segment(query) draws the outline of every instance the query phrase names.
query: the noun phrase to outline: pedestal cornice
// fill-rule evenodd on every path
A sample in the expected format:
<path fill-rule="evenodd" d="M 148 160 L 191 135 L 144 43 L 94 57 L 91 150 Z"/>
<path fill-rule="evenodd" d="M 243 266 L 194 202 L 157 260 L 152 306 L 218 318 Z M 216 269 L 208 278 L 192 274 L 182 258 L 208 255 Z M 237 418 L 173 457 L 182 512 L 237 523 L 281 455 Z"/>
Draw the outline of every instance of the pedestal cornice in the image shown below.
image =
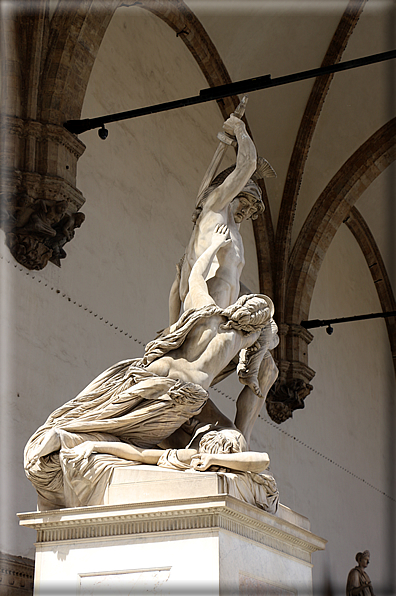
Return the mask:
<path fill-rule="evenodd" d="M 227 495 L 219 495 L 214 497 L 188 499 L 140 504 L 103 505 L 99 506 L 19 514 L 20 525 L 37 530 L 37 542 L 43 546 L 47 543 L 74 541 L 101 540 L 105 541 L 133 535 L 147 536 L 154 534 L 181 534 L 202 532 L 223 531 L 231 532 L 248 540 L 275 549 L 310 564 L 312 552 L 324 549 L 326 541 L 316 536 L 306 529 L 296 525 L 283 518 L 281 508 L 279 516 L 272 515 Z"/>

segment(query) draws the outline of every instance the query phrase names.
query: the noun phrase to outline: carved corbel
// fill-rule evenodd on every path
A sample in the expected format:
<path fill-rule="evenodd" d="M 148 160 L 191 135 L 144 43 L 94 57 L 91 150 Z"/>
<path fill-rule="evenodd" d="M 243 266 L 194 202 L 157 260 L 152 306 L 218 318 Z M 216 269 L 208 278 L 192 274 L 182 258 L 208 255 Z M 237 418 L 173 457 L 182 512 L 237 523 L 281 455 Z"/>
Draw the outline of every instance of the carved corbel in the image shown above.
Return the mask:
<path fill-rule="evenodd" d="M 15 182 L 8 185 L 17 188 L 16 192 L 3 191 L 1 199 L 1 226 L 5 232 L 5 242 L 16 261 L 28 269 L 33 270 L 39 270 L 44 268 L 50 260 L 60 267 L 60 260 L 66 256 L 63 246 L 74 237 L 74 228 L 80 227 L 85 218 L 84 214 L 75 211 L 74 202 L 70 199 L 71 189 L 65 188 L 64 181 L 55 181 L 46 177 L 46 179 L 36 175 L 24 176 L 21 172 L 19 176 L 13 176 Z M 56 198 L 39 198 L 49 196 Z M 51 193 L 48 187 L 52 187 Z"/>
<path fill-rule="evenodd" d="M 76 163 L 86 146 L 60 126 L 6 117 L 4 164 L 1 199 L 0 224 L 6 234 L 6 244 L 14 258 L 22 265 L 31 270 L 43 269 L 51 261 L 60 267 L 60 260 L 66 256 L 63 246 L 74 237 L 75 229 L 81 226 L 85 217 L 79 210 L 85 201 L 80 191 L 75 187 Z"/>
<path fill-rule="evenodd" d="M 277 364 L 279 371 L 279 377 L 269 392 L 266 399 L 266 409 L 271 419 L 278 424 L 280 424 L 293 416 L 294 411 L 305 407 L 304 401 L 314 387 L 309 383 L 316 373 L 307 365 L 307 349 L 314 336 L 300 325 L 293 324 L 289 325 L 281 324 L 278 329 L 283 348 L 282 352 L 286 357 L 277 359 Z"/>
<path fill-rule="evenodd" d="M 301 379 L 295 379 L 291 381 L 283 383 L 281 381 L 277 381 L 270 390 L 266 399 L 266 409 L 271 419 L 278 424 L 280 424 L 288 419 L 293 417 L 293 412 L 298 409 L 303 409 L 305 406 L 304 400 L 314 387 Z"/>

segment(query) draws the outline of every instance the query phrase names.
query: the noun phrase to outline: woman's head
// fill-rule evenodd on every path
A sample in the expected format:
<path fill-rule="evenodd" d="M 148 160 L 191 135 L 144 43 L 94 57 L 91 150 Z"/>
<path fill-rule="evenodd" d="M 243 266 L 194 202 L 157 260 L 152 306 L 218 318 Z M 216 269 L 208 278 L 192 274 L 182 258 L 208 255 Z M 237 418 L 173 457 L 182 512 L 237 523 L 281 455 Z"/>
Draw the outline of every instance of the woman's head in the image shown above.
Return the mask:
<path fill-rule="evenodd" d="M 226 329 L 230 328 L 250 333 L 262 329 L 274 314 L 274 306 L 271 299 L 264 295 L 258 294 L 250 294 L 242 296 L 232 305 L 223 311 L 223 315 L 230 319 L 221 328 Z"/>
<path fill-rule="evenodd" d="M 238 453 L 243 451 L 247 451 L 247 446 L 246 441 L 240 431 L 232 429 L 222 429 L 210 431 L 204 434 L 199 443 L 199 447 L 198 449 L 199 453 L 209 453 L 213 454 L 226 453 Z"/>
<path fill-rule="evenodd" d="M 364 567 L 367 567 L 370 557 L 370 552 L 367 550 L 366 550 L 362 552 L 358 552 L 355 557 L 356 560 L 358 564 Z"/>

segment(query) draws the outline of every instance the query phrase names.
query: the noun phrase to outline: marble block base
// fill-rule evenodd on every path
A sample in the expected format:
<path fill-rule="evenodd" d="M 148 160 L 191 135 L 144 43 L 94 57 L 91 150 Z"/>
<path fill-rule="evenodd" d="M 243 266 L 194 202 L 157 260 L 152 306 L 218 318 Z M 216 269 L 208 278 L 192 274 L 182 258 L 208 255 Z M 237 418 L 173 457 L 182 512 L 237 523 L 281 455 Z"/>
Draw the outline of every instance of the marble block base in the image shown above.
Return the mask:
<path fill-rule="evenodd" d="M 324 549 L 326 541 L 310 533 L 308 520 L 281 505 L 276 516 L 224 493 L 220 477 L 213 472 L 188 474 L 171 470 L 160 471 L 157 478 L 140 466 L 125 474 L 125 469 L 114 475 L 106 496 L 106 504 L 88 507 L 19 514 L 21 525 L 37 529 L 35 584 L 35 596 L 62 594 L 75 596 L 158 594 L 165 595 L 218 595 L 240 594 L 281 596 L 292 595 L 309 596 L 312 592 L 312 572 L 311 555 L 314 551 Z"/>

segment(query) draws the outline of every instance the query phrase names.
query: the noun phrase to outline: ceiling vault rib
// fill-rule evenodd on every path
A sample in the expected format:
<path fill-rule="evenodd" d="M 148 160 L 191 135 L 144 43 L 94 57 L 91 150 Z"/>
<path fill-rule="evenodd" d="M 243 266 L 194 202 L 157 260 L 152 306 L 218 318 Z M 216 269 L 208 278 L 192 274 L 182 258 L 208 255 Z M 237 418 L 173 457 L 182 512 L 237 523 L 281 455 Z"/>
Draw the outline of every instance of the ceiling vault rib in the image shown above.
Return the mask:
<path fill-rule="evenodd" d="M 288 170 L 279 214 L 276 237 L 275 274 L 275 303 L 277 307 L 277 316 L 280 323 L 285 322 L 285 305 L 289 255 L 290 255 L 292 230 L 299 192 L 312 138 L 334 74 L 318 77 L 314 83 L 301 122 L 297 135 Z M 333 36 L 321 66 L 328 66 L 339 62 L 351 35 L 367 0 L 351 0 L 348 4 Z M 284 349 L 280 346 L 279 351 L 284 353 Z"/>
<path fill-rule="evenodd" d="M 348 216 L 353 206 L 366 189 L 396 158 L 396 118 L 393 118 L 369 137 L 342 166 L 323 191 L 312 208 L 300 232 L 290 257 L 289 268 L 290 274 L 286 291 L 287 299 L 285 313 L 288 321 L 297 323 L 308 318 L 313 291 L 320 268 L 327 250 L 339 227 Z"/>
<path fill-rule="evenodd" d="M 364 256 L 370 271 L 381 306 L 383 313 L 396 311 L 396 302 L 385 264 L 382 258 L 381 253 L 372 233 L 367 223 L 357 208 L 353 206 L 350 211 L 349 215 L 344 222 L 355 238 Z M 391 349 L 394 368 L 396 373 L 396 317 L 387 317 L 385 320 Z"/>
<path fill-rule="evenodd" d="M 38 119 L 56 124 L 62 124 L 65 119 L 80 117 L 86 90 L 93 65 L 106 30 L 116 9 L 119 4 L 119 0 L 109 0 L 106 11 L 95 10 L 94 0 L 90 0 L 83 6 L 77 7 L 68 5 L 68 0 L 60 0 L 51 21 L 47 52 L 40 82 L 41 87 L 38 104 Z"/>

